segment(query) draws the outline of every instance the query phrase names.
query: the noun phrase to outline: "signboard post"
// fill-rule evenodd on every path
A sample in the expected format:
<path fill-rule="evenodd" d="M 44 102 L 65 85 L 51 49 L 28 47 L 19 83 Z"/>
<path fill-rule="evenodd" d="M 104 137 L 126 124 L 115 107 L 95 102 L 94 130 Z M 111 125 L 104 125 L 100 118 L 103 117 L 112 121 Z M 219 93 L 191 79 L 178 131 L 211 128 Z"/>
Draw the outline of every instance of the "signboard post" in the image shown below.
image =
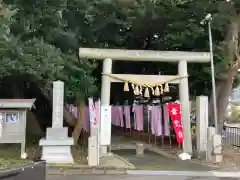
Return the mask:
<path fill-rule="evenodd" d="M 96 104 L 96 109 L 98 109 L 97 114 L 97 119 L 98 119 L 96 123 L 97 125 L 97 162 L 99 166 L 100 164 L 100 126 L 101 118 L 100 120 L 101 116 L 101 104 L 99 99 L 98 102 Z"/>
<path fill-rule="evenodd" d="M 94 166 L 99 165 L 99 124 L 98 126 L 100 119 L 100 101 L 96 102 L 94 106 L 93 98 L 89 98 L 89 106 L 90 124 L 90 133 L 88 151 L 88 165 L 90 166 Z"/>
<path fill-rule="evenodd" d="M 101 107 L 101 115 L 100 128 L 101 132 L 100 133 L 100 145 L 110 145 L 111 143 L 111 106 L 103 105 Z"/>

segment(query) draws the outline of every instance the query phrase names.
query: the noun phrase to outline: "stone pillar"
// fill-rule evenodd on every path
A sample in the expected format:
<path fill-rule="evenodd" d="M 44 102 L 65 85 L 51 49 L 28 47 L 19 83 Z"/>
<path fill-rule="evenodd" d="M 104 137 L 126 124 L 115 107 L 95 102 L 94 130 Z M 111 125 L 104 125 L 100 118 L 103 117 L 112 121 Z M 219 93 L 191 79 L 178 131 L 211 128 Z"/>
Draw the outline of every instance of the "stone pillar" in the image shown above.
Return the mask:
<path fill-rule="evenodd" d="M 71 152 L 71 145 L 73 145 L 73 138 L 69 138 L 68 135 L 68 129 L 67 127 L 63 127 L 63 116 L 64 94 L 64 83 L 61 81 L 55 81 L 53 84 L 53 100 L 52 115 L 52 128 L 47 128 L 46 138 L 41 139 L 39 143 L 40 146 L 42 146 L 42 160 L 46 160 L 47 163 L 74 163 L 73 158 Z"/>
<path fill-rule="evenodd" d="M 221 163 L 222 161 L 222 157 L 223 159 L 222 154 L 222 139 L 221 135 L 217 134 L 215 134 L 215 136 L 214 134 L 212 138 L 213 142 L 213 162 L 216 163 Z"/>
<path fill-rule="evenodd" d="M 63 116 L 64 98 L 64 83 L 61 81 L 57 81 L 53 82 L 53 102 L 52 109 L 52 127 L 55 128 L 62 128 L 63 126 Z"/>
<path fill-rule="evenodd" d="M 136 156 L 139 157 L 144 157 L 144 145 L 140 143 L 136 143 Z"/>
<path fill-rule="evenodd" d="M 91 166 L 95 166 L 99 165 L 98 162 L 98 154 L 97 150 L 98 152 L 98 147 L 96 141 L 97 143 L 97 136 L 90 136 L 88 139 L 88 165 Z"/>
<path fill-rule="evenodd" d="M 206 158 L 207 162 L 212 162 L 213 160 L 213 136 L 216 132 L 216 131 L 215 127 L 208 127 L 207 130 L 207 147 Z"/>
<path fill-rule="evenodd" d="M 197 152 L 200 157 L 206 159 L 207 141 L 207 137 L 208 119 L 208 97 L 206 96 L 198 96 L 196 100 L 196 122 L 197 120 L 196 127 L 197 128 L 196 130 L 197 148 Z"/>
<path fill-rule="evenodd" d="M 110 105 L 110 99 L 111 85 L 111 81 L 110 77 L 103 75 L 102 74 L 102 78 L 101 93 L 101 105 Z M 103 68 L 102 72 L 103 74 L 107 74 L 112 73 L 112 59 L 108 58 L 103 60 Z M 101 156 L 105 154 L 107 154 L 107 146 L 101 146 L 100 148 L 100 152 Z M 101 134 L 101 130 L 100 128 L 100 132 Z"/>
<path fill-rule="evenodd" d="M 184 133 L 183 151 L 192 155 L 192 144 L 190 118 L 189 96 L 188 76 L 187 69 L 187 61 L 179 61 L 178 68 L 179 77 L 180 76 L 186 76 L 182 78 L 181 78 L 179 86 L 179 92 L 181 107 L 183 125 Z"/>

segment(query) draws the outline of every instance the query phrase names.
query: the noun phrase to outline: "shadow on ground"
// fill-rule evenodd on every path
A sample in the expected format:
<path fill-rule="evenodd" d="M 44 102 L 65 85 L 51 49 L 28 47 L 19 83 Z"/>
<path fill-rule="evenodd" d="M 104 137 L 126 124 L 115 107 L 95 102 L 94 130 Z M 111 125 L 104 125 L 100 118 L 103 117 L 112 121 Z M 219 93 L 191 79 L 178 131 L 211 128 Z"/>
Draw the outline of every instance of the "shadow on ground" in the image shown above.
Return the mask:
<path fill-rule="evenodd" d="M 214 170 L 214 168 L 209 167 L 196 163 L 194 163 L 190 161 L 183 161 L 179 160 L 171 159 L 148 150 L 145 150 L 144 155 L 144 157 L 136 157 L 136 151 L 132 149 L 124 149 L 120 150 L 114 150 L 113 152 L 126 159 L 131 163 L 138 169 L 147 170 L 176 170 L 188 171 L 186 170 L 195 171 L 205 171 Z"/>

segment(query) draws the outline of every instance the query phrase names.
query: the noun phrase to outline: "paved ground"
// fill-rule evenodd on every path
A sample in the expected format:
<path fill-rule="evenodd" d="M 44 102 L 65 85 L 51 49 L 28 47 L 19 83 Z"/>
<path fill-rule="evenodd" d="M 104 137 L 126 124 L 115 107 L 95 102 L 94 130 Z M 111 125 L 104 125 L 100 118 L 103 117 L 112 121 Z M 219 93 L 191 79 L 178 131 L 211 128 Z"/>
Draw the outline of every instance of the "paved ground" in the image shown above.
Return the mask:
<path fill-rule="evenodd" d="M 149 176 L 127 175 L 78 175 L 64 176 L 56 175 L 52 175 L 48 177 L 47 180 L 147 180 L 145 179 L 152 180 L 174 180 L 178 179 L 179 180 L 240 180 L 237 178 L 218 178 L 210 177 L 212 178 L 200 177 L 196 177 L 172 176 L 163 176 L 165 175 L 159 176 Z"/>
<path fill-rule="evenodd" d="M 168 157 L 166 157 L 157 153 L 147 150 L 144 151 L 144 157 L 140 158 L 136 158 L 136 152 L 135 147 L 136 149 L 135 141 L 127 140 L 124 141 L 124 138 L 120 136 L 113 135 L 112 138 L 112 152 L 122 157 L 127 160 L 132 164 L 138 169 L 147 170 L 173 170 L 200 171 L 204 171 L 215 170 L 215 168 L 205 166 L 199 163 L 194 163 L 190 161 L 183 161 L 176 159 L 171 159 Z"/>
<path fill-rule="evenodd" d="M 207 167 L 200 164 L 193 163 L 190 161 L 184 161 L 171 159 L 163 156 L 151 151 L 145 149 L 145 153 L 144 157 L 138 158 L 136 156 L 136 150 L 124 149 L 126 150 L 121 149 L 123 150 L 118 150 L 112 151 L 115 153 L 126 159 L 131 163 L 138 169 L 142 169 L 161 170 L 183 170 L 202 171 L 213 170 L 213 168 Z"/>

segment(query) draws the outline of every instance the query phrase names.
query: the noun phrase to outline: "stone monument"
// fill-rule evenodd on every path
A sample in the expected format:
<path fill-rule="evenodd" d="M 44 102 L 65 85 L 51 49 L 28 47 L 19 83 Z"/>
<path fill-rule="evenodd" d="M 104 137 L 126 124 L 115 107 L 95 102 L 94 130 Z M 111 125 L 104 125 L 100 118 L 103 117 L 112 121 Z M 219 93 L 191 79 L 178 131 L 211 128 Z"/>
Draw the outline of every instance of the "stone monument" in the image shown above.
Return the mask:
<path fill-rule="evenodd" d="M 197 152 L 199 157 L 205 159 L 206 159 L 207 143 L 207 137 L 208 119 L 208 97 L 206 96 L 198 96 L 196 100 L 196 118 L 197 126 L 196 130 L 197 148 Z"/>
<path fill-rule="evenodd" d="M 53 84 L 53 99 L 52 122 L 52 126 L 51 128 L 47 128 L 46 138 L 40 140 L 39 145 L 42 146 L 42 159 L 47 161 L 45 162 L 50 163 L 74 163 L 73 158 L 71 152 L 71 147 L 74 143 L 73 138 L 68 137 L 68 129 L 67 127 L 63 127 L 63 117 L 64 95 L 64 83 L 61 81 L 55 81 Z"/>

